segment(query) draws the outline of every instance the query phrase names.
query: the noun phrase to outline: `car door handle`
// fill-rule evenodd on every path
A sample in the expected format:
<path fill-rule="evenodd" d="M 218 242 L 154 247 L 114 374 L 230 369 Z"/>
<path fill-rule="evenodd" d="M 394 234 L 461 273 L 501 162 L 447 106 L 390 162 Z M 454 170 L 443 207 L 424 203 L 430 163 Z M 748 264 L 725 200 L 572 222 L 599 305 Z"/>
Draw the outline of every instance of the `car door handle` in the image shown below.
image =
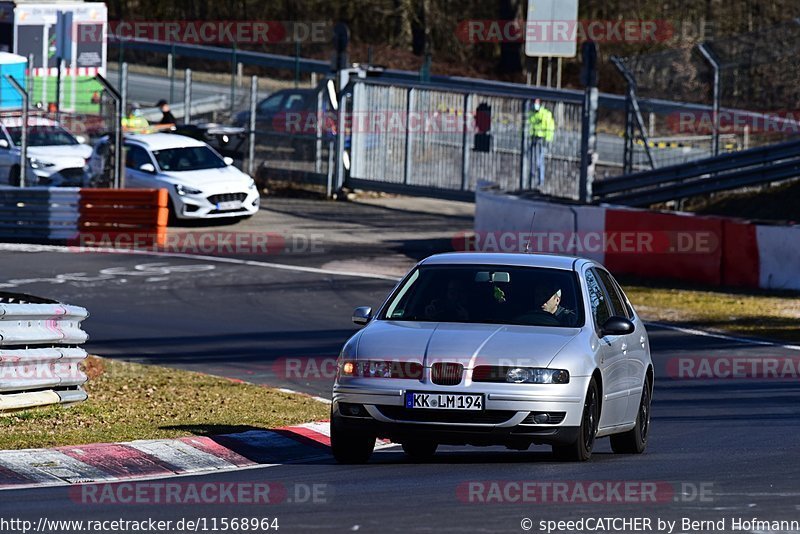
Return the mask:
<path fill-rule="evenodd" d="M 627 343 L 622 343 L 621 348 L 622 351 L 624 355 L 625 354 L 627 353 L 627 347 L 628 349 Z"/>

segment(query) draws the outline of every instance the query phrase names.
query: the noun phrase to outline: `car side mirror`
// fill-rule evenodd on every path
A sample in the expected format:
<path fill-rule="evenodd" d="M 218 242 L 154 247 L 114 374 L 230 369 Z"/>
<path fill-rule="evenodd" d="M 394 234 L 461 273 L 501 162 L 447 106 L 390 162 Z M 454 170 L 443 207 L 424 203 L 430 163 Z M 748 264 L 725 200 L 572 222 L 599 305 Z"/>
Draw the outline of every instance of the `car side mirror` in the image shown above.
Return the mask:
<path fill-rule="evenodd" d="M 151 163 L 145 163 L 139 166 L 139 170 L 144 172 L 151 173 L 151 174 L 156 172 L 155 168 L 153 164 Z"/>
<path fill-rule="evenodd" d="M 227 156 L 223 158 L 224 163 L 228 166 L 233 165 L 234 161 L 233 158 Z"/>
<path fill-rule="evenodd" d="M 87 139 L 85 136 L 81 135 L 77 135 L 76 138 L 77 141 L 81 144 L 85 144 L 87 143 Z"/>
<path fill-rule="evenodd" d="M 9 144 L 7 140 L 3 139 L 0 139 L 0 148 L 8 149 L 9 148 Z"/>
<path fill-rule="evenodd" d="M 367 306 L 361 306 L 363 307 L 358 307 L 353 311 L 352 320 L 354 324 L 361 325 L 365 325 L 371 320 L 372 316 L 372 311 L 371 307 Z"/>
<path fill-rule="evenodd" d="M 616 316 L 612 316 L 601 326 L 601 337 L 604 337 L 608 335 L 625 335 L 633 333 L 635 329 L 635 326 L 632 321 L 624 317 Z"/>

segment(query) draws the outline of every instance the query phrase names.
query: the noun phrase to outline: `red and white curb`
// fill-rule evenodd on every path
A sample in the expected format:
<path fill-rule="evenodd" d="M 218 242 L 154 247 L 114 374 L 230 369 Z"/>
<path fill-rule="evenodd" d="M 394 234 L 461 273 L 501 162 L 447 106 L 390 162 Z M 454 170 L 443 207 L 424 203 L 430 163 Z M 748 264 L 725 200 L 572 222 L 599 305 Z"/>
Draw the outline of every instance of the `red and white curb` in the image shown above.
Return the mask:
<path fill-rule="evenodd" d="M 74 484 L 103 483 L 135 479 L 155 479 L 233 470 L 272 467 L 278 465 L 328 458 L 330 443 L 330 422 L 313 422 L 270 430 L 255 430 L 242 433 L 208 437 L 198 436 L 173 439 L 143 440 L 121 443 L 94 444 L 43 449 L 10 450 L 0 451 L 0 490 L 50 486 L 62 486 Z M 391 442 L 379 440 L 376 450 L 394 446 Z"/>

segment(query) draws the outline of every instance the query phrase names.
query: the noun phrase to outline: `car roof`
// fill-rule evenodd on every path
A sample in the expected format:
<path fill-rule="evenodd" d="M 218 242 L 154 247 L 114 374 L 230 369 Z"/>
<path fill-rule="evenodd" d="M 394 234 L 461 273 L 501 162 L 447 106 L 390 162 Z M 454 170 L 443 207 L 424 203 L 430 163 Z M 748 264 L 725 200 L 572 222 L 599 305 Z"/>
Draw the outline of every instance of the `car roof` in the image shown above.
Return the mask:
<path fill-rule="evenodd" d="M 133 141 L 143 145 L 152 150 L 160 150 L 187 147 L 207 146 L 204 142 L 198 140 L 190 137 L 176 134 L 166 133 L 154 133 L 150 134 L 125 134 L 125 141 Z"/>
<path fill-rule="evenodd" d="M 34 116 L 28 116 L 28 126 L 60 126 L 57 122 L 47 118 Z M 0 116 L 0 122 L 7 127 L 20 127 L 22 124 L 22 120 L 21 116 Z"/>
<path fill-rule="evenodd" d="M 528 254 L 518 253 L 489 253 L 467 252 L 454 252 L 433 255 L 420 262 L 420 265 L 431 265 L 458 264 L 522 266 L 527 267 L 536 267 L 569 270 L 575 270 L 584 263 L 588 262 L 595 263 L 580 257 L 563 255 L 532 253 Z"/>

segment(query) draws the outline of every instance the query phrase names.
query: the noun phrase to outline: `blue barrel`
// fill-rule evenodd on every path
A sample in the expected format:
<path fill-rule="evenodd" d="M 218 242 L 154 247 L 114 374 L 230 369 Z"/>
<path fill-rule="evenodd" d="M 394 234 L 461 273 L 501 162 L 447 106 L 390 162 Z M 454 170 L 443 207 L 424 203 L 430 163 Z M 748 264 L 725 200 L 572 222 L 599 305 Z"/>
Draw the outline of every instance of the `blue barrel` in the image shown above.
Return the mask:
<path fill-rule="evenodd" d="M 25 88 L 27 79 L 25 73 L 27 65 L 27 59 L 22 56 L 5 52 L 0 52 L 0 109 L 5 110 L 21 109 L 22 103 L 22 98 L 6 78 L 6 75 L 10 75 Z"/>

